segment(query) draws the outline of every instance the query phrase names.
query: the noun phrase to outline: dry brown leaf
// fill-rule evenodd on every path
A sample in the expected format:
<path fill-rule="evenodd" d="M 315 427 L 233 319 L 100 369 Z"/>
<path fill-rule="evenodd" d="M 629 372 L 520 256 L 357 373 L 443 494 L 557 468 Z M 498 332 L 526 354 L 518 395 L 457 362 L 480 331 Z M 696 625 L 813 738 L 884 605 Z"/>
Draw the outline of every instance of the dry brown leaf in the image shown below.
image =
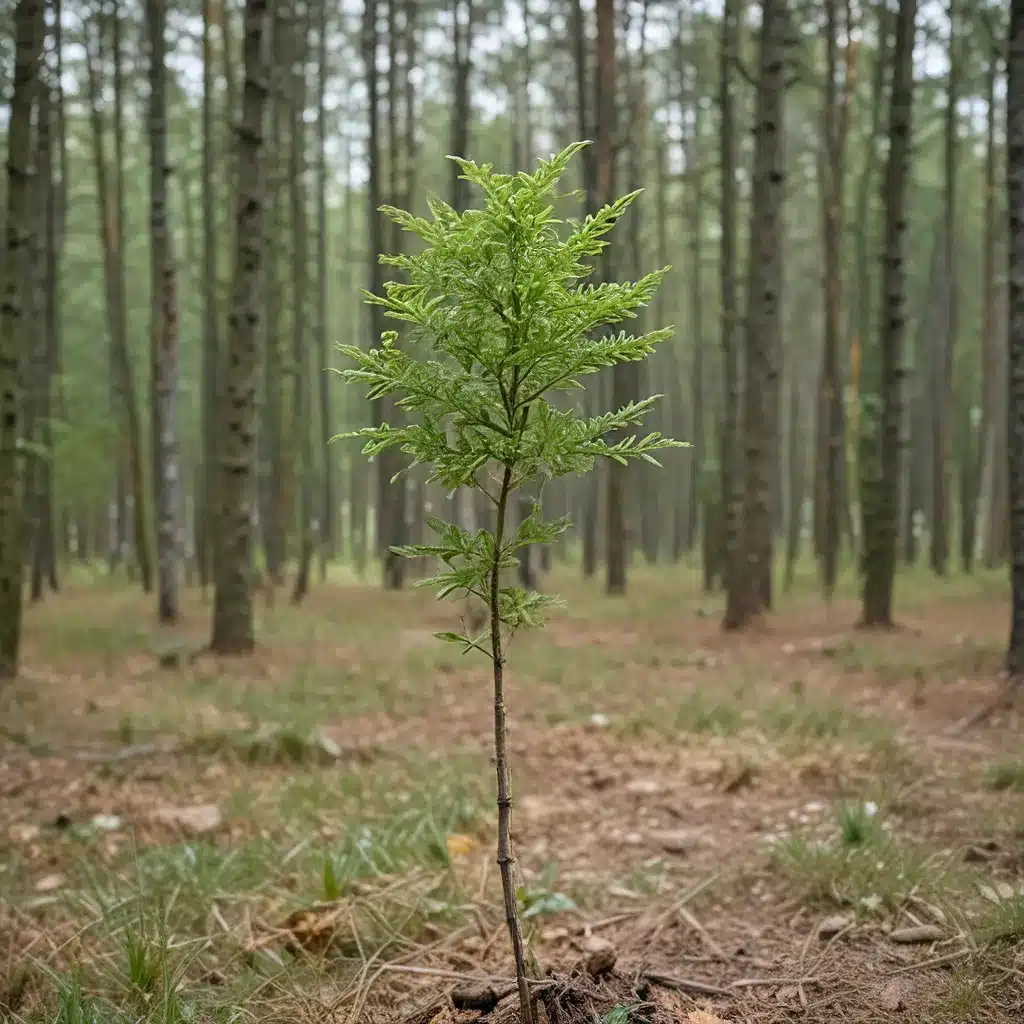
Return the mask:
<path fill-rule="evenodd" d="M 447 836 L 446 843 L 449 857 L 453 859 L 470 853 L 478 844 L 476 839 L 470 836 L 463 834 L 452 834 Z"/>

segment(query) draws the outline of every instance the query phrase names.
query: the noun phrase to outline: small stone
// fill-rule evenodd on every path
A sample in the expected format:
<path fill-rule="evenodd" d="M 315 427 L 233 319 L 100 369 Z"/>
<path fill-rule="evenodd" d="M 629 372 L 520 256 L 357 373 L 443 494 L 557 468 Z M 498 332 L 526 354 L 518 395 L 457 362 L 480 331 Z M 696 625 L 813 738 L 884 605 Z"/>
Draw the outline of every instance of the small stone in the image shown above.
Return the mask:
<path fill-rule="evenodd" d="M 581 945 L 585 955 L 584 965 L 587 972 L 591 977 L 596 977 L 611 970 L 614 966 L 617 959 L 617 951 L 612 943 L 601 937 L 592 935 L 585 938 Z"/>
<path fill-rule="evenodd" d="M 167 807 L 157 808 L 153 813 L 154 819 L 165 824 L 179 827 L 185 832 L 197 835 L 206 833 L 214 830 L 220 826 L 222 819 L 219 808 L 215 803 L 188 807 Z"/>
<path fill-rule="evenodd" d="M 845 915 L 832 915 L 822 920 L 817 929 L 817 937 L 820 939 L 828 939 L 842 931 L 852 923 L 852 918 Z"/>
<path fill-rule="evenodd" d="M 888 1012 L 895 1012 L 905 1009 L 905 1003 L 904 986 L 902 980 L 898 978 L 892 978 L 881 989 L 878 996 L 878 1003 L 880 1008 Z"/>
<path fill-rule="evenodd" d="M 649 833 L 650 840 L 666 852 L 678 855 L 684 855 L 692 851 L 697 844 L 698 834 L 691 830 L 666 830 L 664 831 L 653 831 Z"/>
<path fill-rule="evenodd" d="M 644 795 L 651 796 L 660 794 L 664 789 L 657 781 L 650 779 L 638 779 L 632 781 L 627 784 L 626 788 L 629 793 L 636 795 Z"/>
<path fill-rule="evenodd" d="M 491 985 L 485 983 L 479 984 L 467 983 L 457 987 L 452 991 L 451 1000 L 456 1009 L 465 1010 L 473 1010 L 488 1013 L 496 1006 L 499 1000 L 498 994 Z"/>
<path fill-rule="evenodd" d="M 9 830 L 9 834 L 12 841 L 20 843 L 29 843 L 37 839 L 40 833 L 39 825 L 25 823 L 10 826 Z"/>
<path fill-rule="evenodd" d="M 65 882 L 65 875 L 58 873 L 53 873 L 41 877 L 35 884 L 34 888 L 36 892 L 43 893 L 47 893 L 55 891 L 63 886 Z"/>

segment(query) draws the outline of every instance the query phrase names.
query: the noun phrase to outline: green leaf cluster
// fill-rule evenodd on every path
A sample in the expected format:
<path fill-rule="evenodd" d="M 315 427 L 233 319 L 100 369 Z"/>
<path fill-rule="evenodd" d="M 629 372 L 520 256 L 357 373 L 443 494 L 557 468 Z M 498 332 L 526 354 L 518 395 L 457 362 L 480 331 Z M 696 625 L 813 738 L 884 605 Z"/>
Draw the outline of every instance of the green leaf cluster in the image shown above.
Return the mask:
<path fill-rule="evenodd" d="M 640 425 L 658 395 L 591 418 L 551 402 L 557 392 L 583 389 L 582 378 L 623 361 L 641 361 L 672 334 L 671 327 L 638 335 L 608 328 L 634 318 L 651 302 L 669 267 L 649 274 L 634 282 L 589 284 L 593 260 L 607 245 L 605 237 L 639 194 L 632 192 L 582 220 L 563 221 L 555 216 L 555 191 L 571 160 L 588 143 L 576 143 L 540 165 L 535 173 L 499 174 L 490 166 L 455 157 L 464 177 L 482 193 L 482 207 L 461 213 L 433 198 L 428 219 L 388 206 L 380 210 L 426 244 L 418 252 L 379 257 L 402 276 L 386 284 L 384 296 L 365 293 L 368 302 L 382 306 L 386 316 L 405 324 L 401 348 L 396 331 L 383 332 L 378 349 L 339 344 L 338 349 L 357 365 L 338 371 L 347 381 L 363 385 L 370 400 L 390 397 L 411 415 L 407 426 L 379 425 L 338 436 L 362 438 L 367 457 L 396 446 L 409 457 L 407 468 L 423 463 L 450 493 L 465 485 L 482 491 L 497 509 L 498 530 L 472 533 L 452 523 L 428 521 L 439 542 L 393 549 L 402 556 L 438 558 L 447 569 L 423 584 L 439 587 L 439 597 L 468 592 L 488 601 L 492 574 L 516 564 L 515 552 L 528 545 L 550 543 L 570 525 L 567 519 L 545 522 L 537 505 L 508 540 L 500 529 L 512 490 L 565 474 L 590 472 L 598 456 L 624 463 L 637 458 L 656 464 L 654 452 L 681 444 L 654 431 L 641 437 L 627 431 Z M 508 629 L 539 625 L 550 598 L 513 587 L 500 589 L 500 619 Z M 458 634 L 439 634 L 440 638 L 482 650 L 478 642 Z"/>

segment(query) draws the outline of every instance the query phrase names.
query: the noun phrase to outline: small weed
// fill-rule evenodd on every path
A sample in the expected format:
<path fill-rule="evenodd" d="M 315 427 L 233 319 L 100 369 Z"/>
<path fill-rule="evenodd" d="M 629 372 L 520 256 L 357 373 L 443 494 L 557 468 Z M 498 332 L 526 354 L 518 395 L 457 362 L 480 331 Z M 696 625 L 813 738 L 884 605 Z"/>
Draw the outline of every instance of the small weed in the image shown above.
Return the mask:
<path fill-rule="evenodd" d="M 602 1019 L 602 1024 L 629 1024 L 631 1014 L 629 1007 L 619 1004 L 612 1008 Z"/>
<path fill-rule="evenodd" d="M 517 897 L 523 917 L 530 918 L 577 910 L 577 904 L 568 896 L 554 888 L 557 876 L 557 864 L 549 863 L 543 868 L 540 876 L 535 884 L 525 884 L 520 886 L 517 892 Z"/>
<path fill-rule="evenodd" d="M 1024 761 L 1004 761 L 991 764 L 986 768 L 984 779 L 985 785 L 988 789 L 996 791 L 1009 791 L 1019 793 L 1024 792 Z"/>
<path fill-rule="evenodd" d="M 160 973 L 160 964 L 158 952 L 143 929 L 129 926 L 124 931 L 124 941 L 129 981 L 131 985 L 140 995 L 147 996 L 155 989 Z"/>
<path fill-rule="evenodd" d="M 872 801 L 850 805 L 845 803 L 839 808 L 838 817 L 839 830 L 842 842 L 847 847 L 859 846 L 878 838 L 879 824 L 876 817 L 878 807 Z"/>
<path fill-rule="evenodd" d="M 987 998 L 983 979 L 973 967 L 955 967 L 950 974 L 946 989 L 936 1007 L 937 1016 L 942 1020 L 959 1023 L 973 1019 L 974 1015 L 982 1008 Z"/>
<path fill-rule="evenodd" d="M 1024 940 L 1024 887 L 989 900 L 986 908 L 973 930 L 977 939 L 990 944 L 1013 944 Z"/>
<path fill-rule="evenodd" d="M 773 850 L 773 861 L 802 891 L 806 902 L 819 905 L 849 907 L 860 913 L 895 911 L 909 892 L 938 895 L 948 886 L 953 869 L 952 859 L 944 853 L 934 854 L 898 840 L 887 832 L 866 804 L 858 808 L 846 806 L 840 809 L 837 829 L 823 839 L 801 832 L 777 843 Z"/>

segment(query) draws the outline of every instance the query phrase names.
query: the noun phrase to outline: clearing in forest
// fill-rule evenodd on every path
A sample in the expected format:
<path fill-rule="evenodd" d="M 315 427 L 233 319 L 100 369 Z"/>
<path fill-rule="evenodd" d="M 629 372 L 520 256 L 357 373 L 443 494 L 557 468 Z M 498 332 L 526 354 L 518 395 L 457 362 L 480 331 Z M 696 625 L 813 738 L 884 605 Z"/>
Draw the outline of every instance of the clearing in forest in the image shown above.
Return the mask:
<path fill-rule="evenodd" d="M 901 580 L 902 629 L 888 634 L 856 631 L 853 601 L 824 608 L 809 591 L 788 596 L 766 624 L 741 637 L 720 632 L 721 601 L 698 594 L 691 569 L 636 572 L 629 598 L 614 600 L 562 570 L 545 585 L 568 599 L 547 630 L 512 642 L 509 704 L 516 848 L 525 880 L 520 896 L 532 948 L 547 980 L 537 985 L 550 1022 L 1017 1021 L 1024 1019 L 1024 764 L 1018 719 L 1009 711 L 963 733 L 955 726 L 995 694 L 1005 635 L 1006 588 L 993 577 L 942 583 Z M 251 659 L 220 662 L 201 652 L 210 611 L 194 597 L 174 635 L 153 626 L 151 608 L 137 593 L 90 581 L 28 613 L 23 678 L 0 697 L 0 1005 L 13 1020 L 110 1021 L 317 1020 L 437 1024 L 512 1020 L 514 997 L 494 851 L 490 665 L 432 640 L 431 631 L 454 626 L 458 608 L 421 592 L 392 594 L 337 580 L 314 591 L 303 608 L 260 608 L 260 651 Z"/>

